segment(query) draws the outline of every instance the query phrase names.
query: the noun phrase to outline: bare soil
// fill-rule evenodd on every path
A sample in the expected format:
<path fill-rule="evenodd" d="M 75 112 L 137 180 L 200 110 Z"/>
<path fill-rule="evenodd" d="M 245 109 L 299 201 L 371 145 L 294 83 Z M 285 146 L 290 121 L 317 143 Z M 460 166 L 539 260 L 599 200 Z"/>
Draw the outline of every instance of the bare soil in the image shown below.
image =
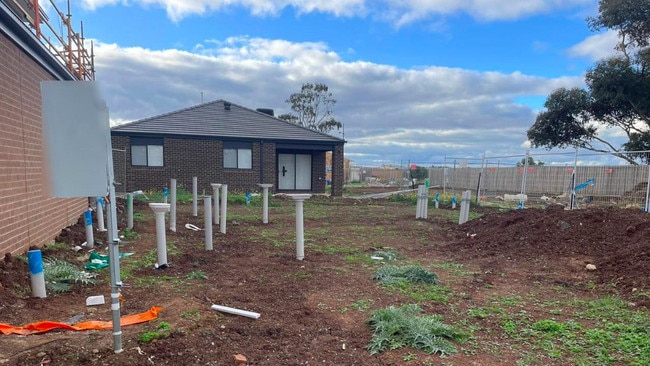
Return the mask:
<path fill-rule="evenodd" d="M 633 293 L 650 290 L 650 222 L 645 211 L 603 207 L 568 211 L 559 206 L 503 212 L 479 207 L 482 216 L 463 225 L 453 222 L 449 207 L 429 211 L 429 219 L 415 220 L 415 207 L 383 199 L 363 200 L 317 196 L 305 203 L 305 260 L 295 259 L 295 204 L 284 196 L 271 197 L 270 222 L 263 225 L 260 205 L 229 204 L 227 234 L 214 227 L 214 251 L 204 250 L 204 232 L 184 229 L 186 222 L 203 228 L 202 207 L 198 218 L 192 215 L 192 204 L 178 205 L 178 232 L 167 231 L 169 269 L 154 269 L 152 262 L 137 269 L 124 281 L 122 315 L 136 314 L 157 305 L 163 308 L 157 320 L 123 328 L 123 353 L 114 353 L 112 331 L 56 331 L 30 336 L 0 335 L 0 365 L 233 365 L 237 354 L 245 355 L 248 365 L 448 365 L 515 365 L 520 351 L 506 347 L 492 353 L 459 352 L 444 359 L 406 348 L 370 355 L 366 347 L 372 336 L 366 322 L 373 310 L 414 301 L 380 286 L 370 278 L 380 264 L 368 259 L 377 248 L 394 248 L 404 257 L 425 266 L 444 263 L 459 263 L 470 275 L 460 276 L 440 266 L 433 270 L 463 301 L 453 301 L 455 309 L 447 303 L 424 302 L 420 304 L 427 314 L 440 314 L 450 325 L 463 318 L 464 308 L 484 302 L 491 296 L 532 293 L 550 299 L 590 297 L 612 293 L 629 300 L 631 306 L 646 307 L 650 304 Z M 30 297 L 29 273 L 25 262 L 8 255 L 0 263 L 0 323 L 19 325 L 45 320 L 62 321 L 111 320 L 110 304 L 88 307 L 84 304 L 87 296 L 104 294 L 109 300 L 108 269 L 97 272 L 102 285 L 74 287 L 73 291 L 40 299 Z M 121 251 L 136 253 L 122 261 L 122 267 L 156 252 L 155 218 L 144 202 L 134 209 L 142 215 L 133 228 L 139 235 L 121 246 Z M 68 243 L 70 249 L 43 252 L 82 266 L 88 261 L 88 249 L 76 252 L 71 248 L 85 241 L 83 221 L 63 231 L 57 241 Z M 260 313 L 259 319 L 221 313 L 210 309 L 212 303 Z M 144 332 L 155 331 L 162 321 L 170 325 L 163 337 L 147 344 L 140 341 Z M 491 342 L 500 336 L 488 333 L 478 334 L 478 342 Z M 98 244 L 94 250 L 105 252 L 105 244 Z M 545 364 L 565 364 L 549 358 Z M 596 265 L 596 270 L 585 270 L 586 264 Z M 124 214 L 120 212 L 120 226 L 124 226 Z M 100 241 L 106 234 L 95 232 Z"/>

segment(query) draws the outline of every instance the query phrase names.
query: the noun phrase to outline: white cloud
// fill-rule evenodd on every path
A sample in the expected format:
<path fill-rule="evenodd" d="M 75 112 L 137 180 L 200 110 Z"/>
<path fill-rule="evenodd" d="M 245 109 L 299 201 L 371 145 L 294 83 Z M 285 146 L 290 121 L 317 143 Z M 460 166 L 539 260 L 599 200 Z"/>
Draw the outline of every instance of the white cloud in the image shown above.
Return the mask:
<path fill-rule="evenodd" d="M 435 66 L 422 69 L 406 69 L 363 61 L 345 62 L 324 43 L 296 43 L 280 40 L 240 37 L 202 42 L 193 52 L 175 50 L 153 50 L 137 47 L 123 48 L 118 45 L 95 42 L 97 76 L 107 100 L 113 122 L 140 119 L 191 106 L 204 101 L 223 99 L 251 108 L 274 108 L 277 114 L 289 112 L 285 99 L 305 82 L 324 82 L 338 101 L 334 109 L 336 117 L 345 124 L 346 153 L 359 163 L 381 160 L 423 160 L 446 155 L 476 155 L 488 150 L 524 153 L 521 143 L 526 140 L 525 131 L 533 124 L 536 112 L 530 106 L 519 104 L 516 100 L 548 95 L 554 88 L 577 86 L 583 83 L 581 78 L 548 79 L 516 73 L 483 72 Z"/>
<path fill-rule="evenodd" d="M 137 4 L 141 6 L 156 6 L 165 9 L 170 19 L 177 22 L 191 15 L 201 15 L 233 7 L 241 7 L 246 9 L 252 14 L 258 16 L 271 16 L 279 14 L 286 8 L 292 8 L 297 14 L 318 12 L 331 14 L 338 17 L 363 17 L 369 15 L 379 19 L 387 20 L 398 26 L 430 18 L 433 16 L 466 13 L 477 19 L 488 21 L 499 20 L 511 20 L 543 13 L 547 13 L 557 9 L 583 9 L 588 6 L 593 6 L 596 0 L 520 0 L 514 1 L 492 0 L 276 0 L 272 1 L 254 0 L 82 0 L 83 7 L 93 10 L 103 6 L 119 4 Z"/>
<path fill-rule="evenodd" d="M 568 51 L 569 56 L 574 57 L 587 57 L 592 60 L 596 61 L 616 55 L 618 53 L 614 49 L 619 41 L 618 35 L 616 31 L 610 30 L 603 33 L 590 36 L 578 44 L 571 47 Z"/>

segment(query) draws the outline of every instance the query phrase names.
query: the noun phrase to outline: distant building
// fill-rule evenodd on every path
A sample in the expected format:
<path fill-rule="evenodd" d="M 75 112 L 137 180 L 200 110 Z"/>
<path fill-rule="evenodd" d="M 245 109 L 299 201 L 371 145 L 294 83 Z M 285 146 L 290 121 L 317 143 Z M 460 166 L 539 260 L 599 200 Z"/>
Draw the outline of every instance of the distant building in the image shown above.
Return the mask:
<path fill-rule="evenodd" d="M 125 191 L 162 189 L 173 179 L 187 188 L 191 188 L 193 176 L 198 178 L 200 190 L 210 191 L 210 183 L 228 184 L 229 190 L 242 191 L 260 191 L 258 184 L 273 184 L 272 191 L 289 193 L 296 192 L 324 193 L 327 181 L 326 172 L 326 153 L 333 155 L 331 195 L 342 196 L 344 177 L 344 140 L 285 121 L 274 117 L 271 109 L 252 110 L 221 99 L 188 108 L 114 127 L 111 131 L 116 181 L 122 184 Z"/>

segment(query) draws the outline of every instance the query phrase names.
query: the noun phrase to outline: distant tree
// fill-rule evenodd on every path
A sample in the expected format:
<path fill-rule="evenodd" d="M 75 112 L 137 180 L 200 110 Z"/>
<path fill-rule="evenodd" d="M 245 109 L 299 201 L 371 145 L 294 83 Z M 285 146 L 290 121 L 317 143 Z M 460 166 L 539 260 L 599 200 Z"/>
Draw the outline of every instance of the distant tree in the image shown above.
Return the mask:
<path fill-rule="evenodd" d="M 620 41 L 616 48 L 622 55 L 597 62 L 586 74 L 587 89 L 575 88 L 570 89 L 560 88 L 551 93 L 544 104 L 545 110 L 538 115 L 535 122 L 526 133 L 533 147 L 562 148 L 572 146 L 599 152 L 608 152 L 625 160 L 632 164 L 637 164 L 636 159 L 650 163 L 650 157 L 646 155 L 636 156 L 624 153 L 631 151 L 650 150 L 650 67 L 650 1 L 626 0 L 600 0 L 598 17 L 588 19 L 589 26 L 595 31 L 605 28 L 618 31 Z M 599 126 L 621 130 L 629 140 L 620 146 L 615 146 L 597 135 Z"/>
<path fill-rule="evenodd" d="M 544 164 L 544 162 L 537 160 L 539 161 L 535 161 L 533 158 L 534 157 L 529 156 L 528 159 L 528 166 L 543 166 Z M 523 159 L 515 165 L 518 167 L 524 167 L 526 164 L 526 160 L 525 158 L 521 158 Z"/>
<path fill-rule="evenodd" d="M 278 118 L 315 130 L 325 133 L 342 127 L 342 123 L 334 118 L 332 109 L 336 102 L 329 90 L 328 86 L 322 83 L 303 83 L 300 93 L 293 93 L 285 102 L 289 104 L 293 113 L 279 115 Z"/>

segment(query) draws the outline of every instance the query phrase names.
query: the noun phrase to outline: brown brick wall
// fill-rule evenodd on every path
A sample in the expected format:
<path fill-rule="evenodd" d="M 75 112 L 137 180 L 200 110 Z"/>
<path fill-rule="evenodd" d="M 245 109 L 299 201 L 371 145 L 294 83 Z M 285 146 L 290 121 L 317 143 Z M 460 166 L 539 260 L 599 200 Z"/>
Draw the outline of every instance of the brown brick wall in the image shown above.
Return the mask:
<path fill-rule="evenodd" d="M 131 165 L 130 138 L 126 136 L 112 136 L 112 145 L 113 149 L 125 150 L 126 165 L 124 182 L 126 187 L 124 191 L 129 192 L 137 190 L 159 190 L 168 185 L 172 178 L 176 179 L 178 185 L 189 191 L 192 191 L 192 178 L 197 177 L 199 194 L 212 192 L 211 183 L 228 184 L 229 191 L 262 191 L 257 183 L 269 183 L 275 186 L 269 191 L 273 191 L 277 184 L 275 174 L 275 144 L 269 143 L 252 143 L 253 164 L 251 170 L 233 169 L 223 169 L 223 145 L 221 141 L 212 139 L 191 139 L 165 138 L 163 143 L 164 167 L 140 167 Z M 115 161 L 115 171 L 123 169 L 117 165 L 124 165 L 123 161 Z M 262 158 L 264 162 L 263 169 L 260 169 Z"/>
<path fill-rule="evenodd" d="M 22 253 L 30 246 L 41 246 L 52 241 L 61 229 L 78 220 L 87 203 L 87 199 L 57 199 L 48 197 L 43 184 L 43 162 L 40 81 L 55 79 L 1 33 L 0 36 L 0 253 Z"/>

